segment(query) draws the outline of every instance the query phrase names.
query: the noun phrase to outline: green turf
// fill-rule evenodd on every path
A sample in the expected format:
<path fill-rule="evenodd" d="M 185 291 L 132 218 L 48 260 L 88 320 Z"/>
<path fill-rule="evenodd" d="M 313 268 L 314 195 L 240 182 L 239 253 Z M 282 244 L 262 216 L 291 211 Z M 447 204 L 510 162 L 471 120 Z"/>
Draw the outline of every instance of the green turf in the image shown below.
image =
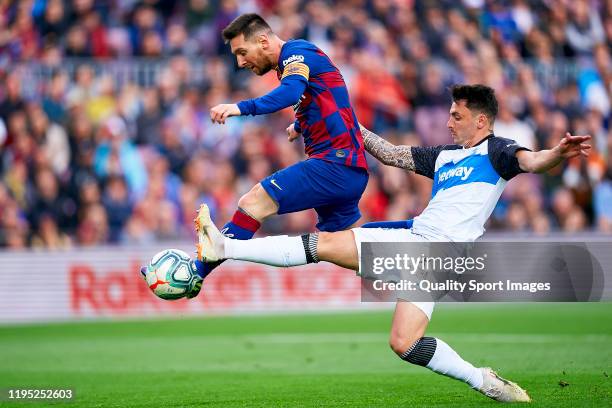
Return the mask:
<path fill-rule="evenodd" d="M 470 390 L 466 385 L 403 362 L 393 355 L 386 343 L 391 311 L 359 313 L 271 316 L 64 324 L 0 327 L 0 387 L 38 388 L 58 387 L 75 389 L 76 396 L 73 402 L 56 404 L 74 407 L 184 407 L 359 406 L 402 407 L 478 406 L 495 403 Z M 475 365 L 490 365 L 528 389 L 538 407 L 612 406 L 612 336 L 612 303 L 588 304 L 468 305 L 438 307 L 428 333 L 441 337 Z M 46 406 L 54 404 L 46 401 L 41 403 L 0 402 L 4 406 Z M 559 381 L 569 384 L 561 388 Z"/>

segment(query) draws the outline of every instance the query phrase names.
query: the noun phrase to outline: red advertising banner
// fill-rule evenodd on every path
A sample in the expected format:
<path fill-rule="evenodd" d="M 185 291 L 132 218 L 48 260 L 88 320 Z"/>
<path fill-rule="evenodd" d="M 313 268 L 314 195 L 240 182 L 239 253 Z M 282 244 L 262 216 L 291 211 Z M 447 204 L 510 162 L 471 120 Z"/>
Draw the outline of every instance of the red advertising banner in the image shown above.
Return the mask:
<path fill-rule="evenodd" d="M 374 304 L 360 304 L 360 282 L 354 272 L 324 263 L 294 268 L 278 268 L 248 263 L 227 262 L 205 280 L 201 293 L 195 299 L 170 301 L 159 299 L 150 291 L 139 273 L 139 267 L 162 247 L 152 246 L 135 248 L 113 247 L 57 252 L 0 252 L 0 273 L 3 283 L 0 287 L 0 323 L 31 321 L 66 320 L 82 318 L 144 316 L 171 314 L 225 314 L 317 310 L 333 310 L 381 307 Z"/>

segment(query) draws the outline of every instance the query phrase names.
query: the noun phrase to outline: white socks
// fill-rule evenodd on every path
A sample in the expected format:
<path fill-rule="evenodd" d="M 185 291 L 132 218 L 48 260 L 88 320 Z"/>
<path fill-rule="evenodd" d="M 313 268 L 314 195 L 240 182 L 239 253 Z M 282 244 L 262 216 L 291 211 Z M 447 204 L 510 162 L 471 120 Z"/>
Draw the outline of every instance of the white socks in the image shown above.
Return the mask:
<path fill-rule="evenodd" d="M 224 238 L 224 258 L 231 259 L 241 260 L 265 264 L 273 266 L 284 267 L 303 265 L 307 263 L 306 255 L 303 241 L 301 236 L 291 237 L 284 235 L 282 236 L 274 236 L 245 240 L 239 240 Z"/>
<path fill-rule="evenodd" d="M 473 388 L 478 389 L 482 387 L 483 383 L 483 377 L 481 371 L 468 362 L 464 360 L 446 343 L 438 338 L 436 338 L 436 350 L 426 367 L 437 373 L 457 379 L 467 383 Z"/>
<path fill-rule="evenodd" d="M 416 342 L 405 352 L 398 357 L 412 364 L 418 365 L 426 367 L 435 372 L 468 383 L 472 388 L 479 389 L 483 386 L 483 376 L 480 370 L 461 358 L 450 346 L 440 339 L 431 337 L 422 337 Z"/>

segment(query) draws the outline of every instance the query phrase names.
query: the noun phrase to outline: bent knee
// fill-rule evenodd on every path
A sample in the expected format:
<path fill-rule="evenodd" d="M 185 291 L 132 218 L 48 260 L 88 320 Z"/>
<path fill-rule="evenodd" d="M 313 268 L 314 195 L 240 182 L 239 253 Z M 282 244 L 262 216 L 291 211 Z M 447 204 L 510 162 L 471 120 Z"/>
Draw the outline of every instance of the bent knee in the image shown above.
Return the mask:
<path fill-rule="evenodd" d="M 437 345 L 437 339 L 432 337 L 420 337 L 411 343 L 407 341 L 397 341 L 397 343 L 391 342 L 391 345 L 397 355 L 403 360 L 409 363 L 422 366 L 428 366 L 432 359 L 436 351 Z"/>
<path fill-rule="evenodd" d="M 263 188 L 259 183 L 254 186 L 246 193 L 239 199 L 238 204 L 239 207 L 245 209 L 249 209 L 249 207 L 253 207 L 257 205 L 259 200 L 258 197 L 261 193 L 260 190 L 263 190 Z"/>
<path fill-rule="evenodd" d="M 391 335 L 389 342 L 390 347 L 394 353 L 400 356 L 406 352 L 410 347 L 418 341 L 421 337 L 420 335 L 410 336 L 405 336 Z"/>
<path fill-rule="evenodd" d="M 247 210 L 256 205 L 256 201 L 255 196 L 252 192 L 252 190 L 240 197 L 238 201 L 238 207 Z"/>
<path fill-rule="evenodd" d="M 237 206 L 253 217 L 261 221 L 265 218 L 276 213 L 278 210 L 278 206 L 261 185 L 258 183 L 249 191 L 240 198 Z"/>

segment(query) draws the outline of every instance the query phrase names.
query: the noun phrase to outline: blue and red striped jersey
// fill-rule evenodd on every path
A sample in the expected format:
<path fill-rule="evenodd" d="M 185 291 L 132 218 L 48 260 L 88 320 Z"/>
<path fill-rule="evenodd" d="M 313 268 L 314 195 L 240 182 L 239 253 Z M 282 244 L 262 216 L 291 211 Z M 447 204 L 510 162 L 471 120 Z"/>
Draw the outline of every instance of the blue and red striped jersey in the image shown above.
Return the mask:
<path fill-rule="evenodd" d="M 301 132 L 304 139 L 306 154 L 311 158 L 317 158 L 353 167 L 367 168 L 363 140 L 355 113 L 350 102 L 348 90 L 341 74 L 326 54 L 313 44 L 304 40 L 290 40 L 283 45 L 279 58 L 277 72 L 281 85 L 263 97 L 239 102 L 238 106 L 242 115 L 255 115 L 273 112 L 293 104 L 296 117 L 295 127 Z"/>
<path fill-rule="evenodd" d="M 278 66 L 278 74 L 281 81 L 288 76 L 297 75 L 303 76 L 308 82 L 307 86 L 299 101 L 294 107 L 296 114 L 296 125 L 301 131 L 304 138 L 305 150 L 309 157 L 319 158 L 354 167 L 367 168 L 362 136 L 356 116 L 349 99 L 349 93 L 341 73 L 326 54 L 313 44 L 304 40 L 290 40 L 285 43 L 281 50 Z"/>

